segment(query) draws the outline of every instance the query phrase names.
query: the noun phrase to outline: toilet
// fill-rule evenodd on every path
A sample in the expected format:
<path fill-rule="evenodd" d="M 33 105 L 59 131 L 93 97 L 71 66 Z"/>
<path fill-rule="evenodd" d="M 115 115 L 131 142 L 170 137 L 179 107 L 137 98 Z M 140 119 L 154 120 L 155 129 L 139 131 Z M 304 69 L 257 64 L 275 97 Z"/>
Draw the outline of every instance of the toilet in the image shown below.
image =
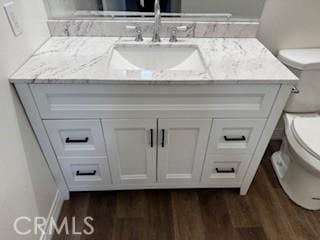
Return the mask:
<path fill-rule="evenodd" d="M 291 200 L 302 207 L 312 210 L 320 210 L 320 49 L 289 49 L 280 51 L 278 58 L 292 70 L 300 79 L 298 85 L 294 88 L 284 111 L 285 135 L 284 133 L 281 149 L 272 155 L 272 164 L 281 185 L 284 190 Z"/>

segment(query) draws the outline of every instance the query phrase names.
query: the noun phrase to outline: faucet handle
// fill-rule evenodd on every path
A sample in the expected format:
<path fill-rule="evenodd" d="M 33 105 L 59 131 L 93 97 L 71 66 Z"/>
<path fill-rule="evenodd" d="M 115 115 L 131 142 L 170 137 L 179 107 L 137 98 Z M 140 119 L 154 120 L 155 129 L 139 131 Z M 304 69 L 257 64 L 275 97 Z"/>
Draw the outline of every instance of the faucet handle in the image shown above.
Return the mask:
<path fill-rule="evenodd" d="M 135 41 L 140 42 L 144 41 L 143 40 L 142 32 L 142 28 L 139 26 L 127 25 L 126 28 L 129 31 L 136 31 L 136 35 L 137 34 L 135 38 Z"/>
<path fill-rule="evenodd" d="M 186 32 L 188 29 L 189 28 L 185 25 L 176 27 L 174 28 L 178 31 L 176 32 Z"/>
<path fill-rule="evenodd" d="M 127 30 L 132 31 L 137 29 L 137 26 L 129 25 L 127 25 L 126 28 Z"/>
<path fill-rule="evenodd" d="M 188 28 L 185 24 L 184 26 L 180 26 L 174 27 L 171 28 L 171 33 L 169 41 L 171 42 L 175 42 L 179 41 L 177 39 L 177 32 L 185 32 L 189 29 Z"/>

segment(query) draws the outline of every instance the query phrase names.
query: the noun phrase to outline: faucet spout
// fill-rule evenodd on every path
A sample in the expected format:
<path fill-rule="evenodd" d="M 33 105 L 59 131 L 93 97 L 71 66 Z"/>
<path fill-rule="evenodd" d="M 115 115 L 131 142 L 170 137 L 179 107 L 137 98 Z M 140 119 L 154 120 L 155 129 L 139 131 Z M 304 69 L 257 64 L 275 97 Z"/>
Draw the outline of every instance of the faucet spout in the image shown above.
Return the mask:
<path fill-rule="evenodd" d="M 160 36 L 161 19 L 160 4 L 160 0 L 155 0 L 154 9 L 155 18 L 154 22 L 154 26 L 152 42 L 159 42 L 161 41 Z"/>

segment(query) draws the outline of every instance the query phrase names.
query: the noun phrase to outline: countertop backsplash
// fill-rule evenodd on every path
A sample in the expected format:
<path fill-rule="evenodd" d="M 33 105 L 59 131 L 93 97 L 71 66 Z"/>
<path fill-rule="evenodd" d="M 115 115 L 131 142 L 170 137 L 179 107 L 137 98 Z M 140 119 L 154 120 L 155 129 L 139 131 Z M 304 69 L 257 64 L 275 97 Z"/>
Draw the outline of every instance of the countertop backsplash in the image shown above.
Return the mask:
<path fill-rule="evenodd" d="M 126 25 L 133 25 L 142 27 L 143 36 L 148 37 L 152 36 L 153 26 L 153 22 L 145 20 L 134 21 L 130 20 L 94 20 L 49 20 L 48 25 L 52 36 L 79 36 L 116 37 L 125 37 L 134 36 L 135 32 L 131 32 L 126 29 Z M 168 21 L 162 20 L 162 26 L 161 37 L 169 37 L 173 27 L 187 25 L 187 31 L 178 33 L 178 37 L 188 37 L 209 38 L 213 37 L 220 38 L 255 38 L 259 25 L 259 21 L 241 21 L 211 22 L 189 21 Z"/>

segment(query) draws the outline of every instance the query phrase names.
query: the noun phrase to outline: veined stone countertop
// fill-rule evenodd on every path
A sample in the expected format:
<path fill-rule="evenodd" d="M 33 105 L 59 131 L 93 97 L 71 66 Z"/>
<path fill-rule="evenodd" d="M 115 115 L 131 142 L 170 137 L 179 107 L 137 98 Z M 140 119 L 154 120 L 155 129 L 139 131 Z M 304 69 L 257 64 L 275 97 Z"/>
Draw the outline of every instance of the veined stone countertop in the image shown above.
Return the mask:
<path fill-rule="evenodd" d="M 148 38 L 142 43 L 135 43 L 132 38 L 98 37 L 52 37 L 37 51 L 32 56 L 9 80 L 13 83 L 61 83 L 65 84 L 72 83 L 90 83 L 97 84 L 101 83 L 122 84 L 211 84 L 248 84 L 252 83 L 257 84 L 292 84 L 299 79 L 282 64 L 255 38 L 180 38 L 178 43 L 169 43 L 167 38 L 162 40 L 161 45 L 173 45 L 178 44 L 191 45 L 197 45 L 203 57 L 206 66 L 206 70 L 202 72 L 185 71 L 155 71 L 151 73 L 145 74 L 144 71 L 136 70 L 125 71 L 123 70 L 112 70 L 108 69 L 108 62 L 114 45 L 125 43 L 136 44 L 157 45 Z"/>

